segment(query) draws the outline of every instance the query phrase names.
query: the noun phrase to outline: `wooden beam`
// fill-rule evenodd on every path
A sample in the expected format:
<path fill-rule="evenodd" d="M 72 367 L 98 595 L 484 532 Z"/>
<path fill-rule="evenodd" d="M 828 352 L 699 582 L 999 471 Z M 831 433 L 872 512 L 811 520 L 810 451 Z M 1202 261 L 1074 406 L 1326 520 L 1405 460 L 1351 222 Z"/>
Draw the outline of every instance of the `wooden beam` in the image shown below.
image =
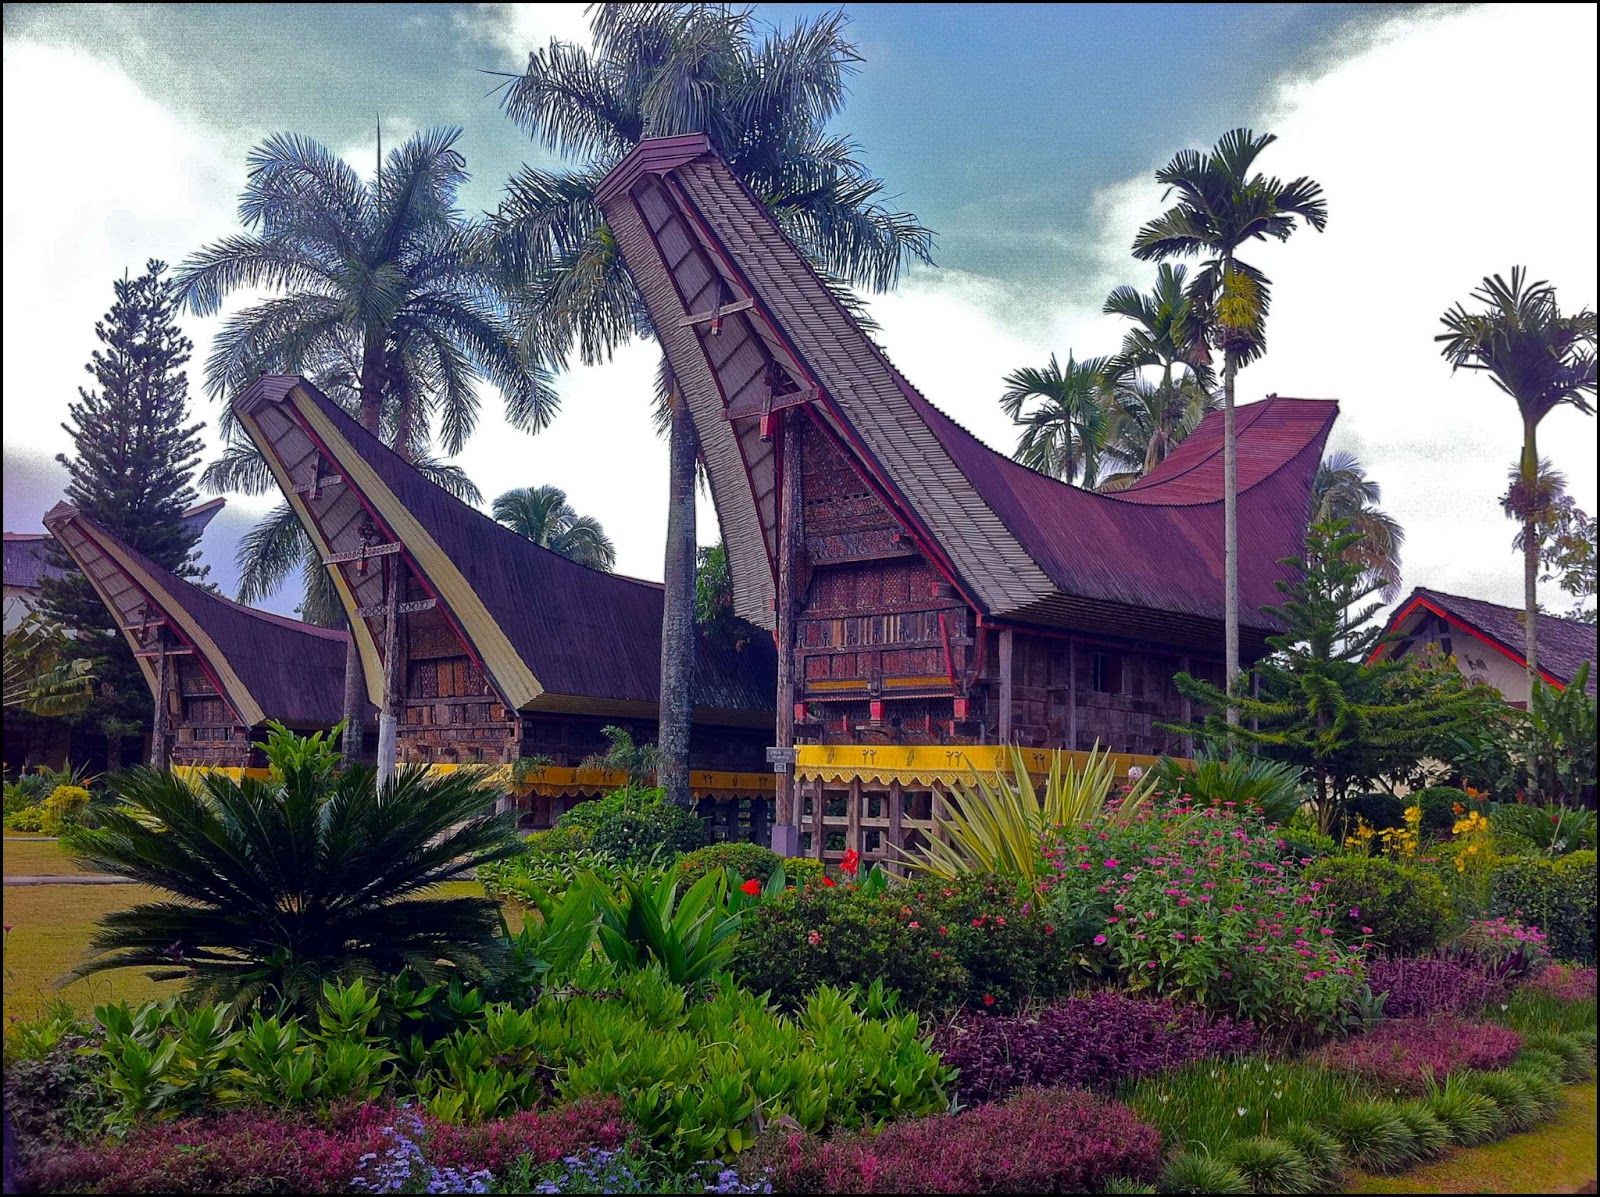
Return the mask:
<path fill-rule="evenodd" d="M 1076 672 L 1076 643 L 1073 637 L 1067 636 L 1068 665 L 1068 743 L 1066 747 L 1073 750 L 1077 750 L 1078 732 L 1078 722 Z"/>
<path fill-rule="evenodd" d="M 776 600 L 777 646 L 776 745 L 782 749 L 794 746 L 794 704 L 797 690 L 794 672 L 797 595 L 795 574 L 803 532 L 800 526 L 801 506 L 801 413 L 793 412 L 783 416 L 779 463 L 782 472 L 780 497 Z M 799 850 L 798 814 L 793 770 L 777 773 L 777 818 L 774 830 L 774 848 L 782 854 L 793 854 Z"/>
<path fill-rule="evenodd" d="M 409 601 L 400 603 L 398 609 L 400 614 L 407 614 L 434 609 L 438 603 L 435 598 L 430 597 L 425 599 Z M 387 600 L 385 602 L 358 607 L 356 613 L 359 618 L 370 618 L 387 614 L 389 607 Z"/>
<path fill-rule="evenodd" d="M 1187 694 L 1182 694 L 1181 699 L 1180 719 L 1186 725 L 1192 721 L 1192 703 Z M 1194 757 L 1194 744 L 1192 734 L 1185 733 L 1182 740 L 1184 755 L 1190 758 Z M 1187 655 L 1180 657 L 1180 671 L 1187 674 L 1191 673 L 1192 665 L 1191 658 Z"/>
<path fill-rule="evenodd" d="M 294 485 L 290 489 L 291 493 L 298 494 L 311 494 L 315 496 L 323 487 L 342 484 L 344 480 L 342 475 L 332 474 Z"/>
<path fill-rule="evenodd" d="M 362 560 L 399 553 L 404 548 L 400 542 L 371 546 L 365 546 L 358 550 L 344 552 L 332 553 L 323 558 L 323 564 L 327 565 Z"/>
<path fill-rule="evenodd" d="M 170 687 L 170 672 L 166 648 L 166 636 L 158 632 L 158 643 L 156 651 L 156 684 L 150 762 L 151 768 L 164 771 L 168 762 L 168 749 L 167 742 L 170 713 L 167 700 L 167 694 Z"/>
<path fill-rule="evenodd" d="M 192 655 L 195 650 L 188 646 L 175 645 L 163 648 L 153 649 L 141 649 L 132 654 L 137 658 L 154 659 L 164 656 Z"/>
<path fill-rule="evenodd" d="M 744 298 L 710 311 L 687 315 L 678 320 L 678 327 L 683 328 L 691 327 L 697 324 L 718 321 L 726 317 L 753 308 L 754 302 L 753 298 Z"/>

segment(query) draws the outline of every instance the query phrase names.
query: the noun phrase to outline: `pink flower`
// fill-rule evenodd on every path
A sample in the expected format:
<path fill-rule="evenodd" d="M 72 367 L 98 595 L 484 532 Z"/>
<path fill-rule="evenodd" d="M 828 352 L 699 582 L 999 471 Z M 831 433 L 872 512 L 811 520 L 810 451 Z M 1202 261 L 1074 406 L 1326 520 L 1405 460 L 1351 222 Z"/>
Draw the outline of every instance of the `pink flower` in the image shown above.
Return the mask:
<path fill-rule="evenodd" d="M 807 939 L 808 944 L 813 947 L 820 945 L 822 937 L 819 931 L 813 929 L 808 932 Z"/>
<path fill-rule="evenodd" d="M 1099 934 L 1094 937 L 1093 942 L 1096 945 L 1104 945 L 1107 941 L 1107 937 L 1103 934 Z"/>

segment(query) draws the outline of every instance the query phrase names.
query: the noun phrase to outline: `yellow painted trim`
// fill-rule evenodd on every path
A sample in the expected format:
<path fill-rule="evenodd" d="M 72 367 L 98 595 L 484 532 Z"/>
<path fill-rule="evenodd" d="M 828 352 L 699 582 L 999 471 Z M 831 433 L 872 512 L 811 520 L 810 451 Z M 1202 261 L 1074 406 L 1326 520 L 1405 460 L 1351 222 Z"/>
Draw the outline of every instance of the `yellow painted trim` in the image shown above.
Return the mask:
<path fill-rule="evenodd" d="M 348 625 L 353 628 L 369 702 L 376 706 L 382 703 L 382 666 L 377 647 L 365 620 L 356 617 L 357 604 L 344 579 L 341 571 L 335 567 L 325 566 L 346 614 Z M 293 491 L 293 485 L 276 453 L 263 450 L 263 456 L 280 487 L 321 557 L 326 558 L 332 551 L 305 505 L 302 497 Z M 249 412 L 238 412 L 237 417 L 247 425 L 257 446 L 269 446 L 271 442 Z"/>
<path fill-rule="evenodd" d="M 885 784 L 892 782 L 930 786 L 969 778 L 973 771 L 1011 773 L 1011 747 L 1003 745 L 800 745 L 796 747 L 795 778 L 831 782 L 867 781 Z M 1020 749 L 1031 775 L 1048 776 L 1054 749 Z M 1120 774 L 1135 766 L 1148 771 L 1160 758 L 1151 755 L 1116 753 L 1111 755 L 1116 772 Z M 1084 751 L 1060 750 L 1065 758 L 1081 766 L 1090 755 Z"/>
<path fill-rule="evenodd" d="M 247 727 L 265 722 L 264 713 L 215 643 L 190 616 L 180 603 L 150 575 L 141 569 L 114 545 L 96 539 L 95 543 L 128 573 L 139 580 L 152 596 L 160 596 L 168 615 L 180 625 L 210 662 L 240 717 Z"/>
<path fill-rule="evenodd" d="M 512 788 L 514 793 L 559 797 L 575 796 L 626 787 L 627 774 L 617 770 L 555 766 L 544 766 L 531 772 L 528 779 Z M 700 770 L 690 770 L 690 791 L 694 797 L 711 798 L 768 794 L 775 790 L 775 776 L 766 773 Z M 173 772 L 186 780 L 217 773 L 237 782 L 244 778 L 267 779 L 270 775 L 270 769 L 214 766 L 174 766 Z M 428 774 L 436 776 L 448 775 L 462 769 L 495 771 L 506 767 L 487 764 L 434 763 L 426 766 Z"/>
<path fill-rule="evenodd" d="M 473 641 L 475 649 L 514 709 L 519 709 L 543 693 L 543 687 L 450 558 L 382 482 L 367 462 L 353 449 L 319 407 L 297 387 L 287 397 L 337 457 L 341 470 L 357 485 L 389 523 Z"/>

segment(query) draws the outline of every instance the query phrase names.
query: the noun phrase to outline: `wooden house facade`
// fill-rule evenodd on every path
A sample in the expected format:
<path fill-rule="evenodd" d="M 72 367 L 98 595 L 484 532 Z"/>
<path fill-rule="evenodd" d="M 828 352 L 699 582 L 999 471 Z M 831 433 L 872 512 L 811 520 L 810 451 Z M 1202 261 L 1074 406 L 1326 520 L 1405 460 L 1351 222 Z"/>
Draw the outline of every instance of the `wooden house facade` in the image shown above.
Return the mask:
<path fill-rule="evenodd" d="M 268 720 L 305 732 L 326 729 L 339 722 L 348 635 L 240 605 L 180 577 L 153 562 L 70 505 L 62 502 L 45 515 L 45 524 L 87 578 L 120 627 L 151 690 L 155 710 L 150 758 L 153 765 L 253 768 L 266 764 L 258 744 Z"/>
<path fill-rule="evenodd" d="M 724 534 L 739 616 L 772 631 L 777 648 L 777 849 L 835 859 L 851 848 L 867 859 L 894 860 L 896 847 L 925 834 L 942 785 L 970 768 L 1000 764 L 1002 747 L 1087 749 L 1098 743 L 1136 763 L 1188 747 L 1160 725 L 1192 715 L 1171 681 L 1179 670 L 1221 680 L 1223 631 L 1221 419 L 1210 418 L 1159 467 L 1121 493 L 1091 493 L 1033 472 L 985 446 L 917 392 L 842 306 L 703 135 L 646 140 L 610 172 L 597 196 L 627 266 L 640 289 L 694 424 Z M 1273 398 L 1238 409 L 1241 636 L 1246 660 L 1259 656 L 1276 624 L 1262 609 L 1280 597 L 1275 585 L 1304 543 L 1312 477 L 1337 409 L 1335 402 Z"/>
<path fill-rule="evenodd" d="M 589 568 L 531 543 L 433 484 L 312 385 L 297 377 L 267 376 L 236 400 L 235 410 L 321 554 L 354 627 L 370 699 L 391 721 L 399 762 L 443 766 L 543 762 L 519 771 L 521 801 L 530 824 L 545 825 L 570 803 L 622 785 L 622 776 L 583 766 L 586 759 L 607 749 L 604 726 L 621 726 L 641 744 L 655 741 L 659 698 L 662 587 Z M 762 760 L 772 738 L 775 655 L 770 641 L 701 636 L 697 648 L 690 784 L 720 836 L 767 839 L 774 783 Z"/>

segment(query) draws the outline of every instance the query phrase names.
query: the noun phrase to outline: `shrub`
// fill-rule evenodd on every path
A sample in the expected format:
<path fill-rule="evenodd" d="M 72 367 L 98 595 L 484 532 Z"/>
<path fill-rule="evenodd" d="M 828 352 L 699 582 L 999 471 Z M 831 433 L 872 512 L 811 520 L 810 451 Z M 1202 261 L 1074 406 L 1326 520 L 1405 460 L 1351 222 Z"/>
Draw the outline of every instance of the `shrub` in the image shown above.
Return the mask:
<path fill-rule="evenodd" d="M 1421 810 L 1421 830 L 1432 837 L 1439 838 L 1448 835 L 1459 817 L 1470 809 L 1482 812 L 1483 804 L 1471 798 L 1463 790 L 1446 786 L 1432 786 L 1419 791 L 1411 796 L 1410 803 Z"/>
<path fill-rule="evenodd" d="M 593 827 L 590 842 L 593 851 L 623 864 L 640 864 L 654 860 L 669 861 L 705 845 L 708 838 L 704 822 L 693 812 L 663 799 L 635 809 L 625 809 L 600 818 Z"/>
<path fill-rule="evenodd" d="M 1308 1161 L 1290 1143 L 1278 1138 L 1259 1136 L 1232 1142 L 1221 1157 L 1242 1175 L 1252 1192 L 1268 1194 L 1299 1194 L 1313 1191 L 1317 1179 Z"/>
<path fill-rule="evenodd" d="M 22 807 L 6 816 L 5 825 L 10 830 L 28 833 L 42 833 L 45 825 L 45 808 L 41 803 Z"/>
<path fill-rule="evenodd" d="M 81 786 L 65 784 L 56 787 L 44 802 L 41 828 L 47 835 L 59 835 L 68 827 L 76 825 L 91 801 L 92 796 L 89 790 Z"/>
<path fill-rule="evenodd" d="M 562 831 L 580 830 L 591 833 L 599 823 L 624 812 L 641 810 L 664 801 L 666 792 L 660 788 L 630 787 L 609 793 L 601 798 L 582 802 L 557 817 L 555 830 Z"/>
<path fill-rule="evenodd" d="M 1413 1093 L 1423 1093 L 1430 1078 L 1443 1078 L 1458 1071 L 1495 1069 L 1507 1066 L 1522 1046 L 1522 1037 L 1516 1032 L 1493 1023 L 1464 1021 L 1448 1015 L 1424 1019 L 1392 1019 L 1369 1031 L 1323 1048 L 1316 1057 L 1328 1068 L 1354 1073 L 1375 1083 Z"/>
<path fill-rule="evenodd" d="M 1023 1087 L 1073 1085 L 1104 1089 L 1123 1081 L 1165 1071 L 1196 1059 L 1241 1054 L 1254 1048 L 1257 1036 L 1250 1024 L 1210 1016 L 1194 1006 L 1177 1006 L 1166 1000 L 1141 1000 L 1111 991 L 1063 1000 L 1032 1015 L 1008 1017 L 971 1014 L 942 1029 L 934 1038 L 946 1064 L 959 1070 L 954 1092 L 964 1102 L 993 1101 Z"/>
<path fill-rule="evenodd" d="M 727 841 L 709 845 L 688 853 L 678 861 L 678 866 L 687 881 L 693 881 L 705 872 L 731 869 L 742 879 L 755 879 L 765 884 L 780 863 L 791 885 L 820 879 L 824 872 L 822 863 L 814 858 L 802 857 L 784 858 L 763 845 L 740 841 Z"/>
<path fill-rule="evenodd" d="M 1596 892 L 1596 853 L 1589 849 L 1552 859 L 1530 858 L 1510 858 L 1497 861 L 1493 872 L 1491 906 L 1494 914 L 1508 915 L 1536 925 L 1545 932 L 1550 950 L 1558 959 L 1588 964 L 1595 962 Z"/>
<path fill-rule="evenodd" d="M 96 1043 L 87 1026 L 74 1023 L 61 1026 L 48 1044 L 6 1061 L 4 1072 L 4 1108 L 16 1130 L 19 1150 L 28 1158 L 57 1148 L 63 1141 L 90 1137 L 98 1131 L 111 1107 L 107 1096 L 95 1080 L 98 1071 L 91 1053 Z M 7 1033 L 7 1055 L 12 1056 L 13 1040 L 27 1038 L 23 1028 Z"/>
<path fill-rule="evenodd" d="M 89 945 L 94 955 L 79 972 L 143 965 L 159 977 L 184 977 L 191 991 L 251 1003 L 264 995 L 300 1007 L 313 1004 L 326 978 L 392 976 L 407 968 L 423 979 L 483 976 L 500 947 L 498 905 L 484 897 L 435 897 L 427 892 L 467 868 L 516 852 L 511 817 L 485 813 L 490 796 L 468 772 L 430 778 L 422 769 L 402 769 L 382 790 L 368 767 L 337 771 L 337 753 L 320 735 L 303 739 L 277 726 L 266 743 L 273 774 L 266 780 L 207 775 L 196 789 L 173 773 L 141 768 L 117 776 L 119 803 L 100 811 L 97 829 L 75 828 L 66 841 L 73 855 L 102 871 L 121 874 L 163 891 L 168 900 L 138 904 L 105 916 Z"/>
<path fill-rule="evenodd" d="M 1061 991 L 1071 966 L 1064 945 L 1058 944 L 1055 927 L 1043 913 L 1029 907 L 1009 884 L 993 877 L 972 877 L 948 882 L 928 877 L 875 892 L 870 886 L 807 884 L 764 901 L 744 923 L 734 957 L 734 973 L 752 990 L 769 992 L 780 1005 L 793 1007 L 818 986 L 878 977 L 910 1006 L 921 1011 L 948 1010 L 970 1004 L 1007 1012 L 1029 997 L 1048 998 Z"/>
<path fill-rule="evenodd" d="M 1283 840 L 1256 820 L 1219 808 L 1184 809 L 1163 808 L 1124 831 L 1061 835 L 1047 850 L 1056 879 L 1049 892 L 1049 908 L 1057 926 L 1070 929 L 1081 953 L 1130 988 L 1191 1001 L 1294 1033 L 1313 1033 L 1335 1025 L 1359 981 L 1359 957 L 1336 942 L 1332 925 L 1343 910 L 1330 905 L 1304 875 L 1297 859 L 1287 855 Z"/>
<path fill-rule="evenodd" d="M 1160 1136 L 1125 1107 L 1073 1090 L 1026 1090 L 1005 1103 L 984 1105 L 962 1112 L 891 1123 L 875 1135 L 854 1135 L 826 1141 L 794 1135 L 774 1150 L 774 1187 L 785 1192 L 872 1193 L 1083 1192 L 1097 1190 L 1112 1178 L 1153 1179 L 1160 1161 Z"/>
<path fill-rule="evenodd" d="M 361 1107 L 324 1123 L 254 1110 L 144 1125 L 123 1138 L 51 1153 L 31 1163 L 22 1179 L 27 1188 L 40 1192 L 219 1193 L 310 1193 L 342 1190 L 396 1146 L 392 1132 L 398 1120 L 417 1120 L 431 1164 L 461 1172 L 496 1166 L 525 1154 L 543 1162 L 588 1148 L 615 1146 L 628 1136 L 614 1103 L 586 1103 L 546 1113 L 526 1113 L 471 1128 L 454 1127 L 423 1114 L 375 1106 Z M 481 1148 L 487 1154 L 473 1158 L 469 1151 Z"/>
<path fill-rule="evenodd" d="M 1505 998 L 1509 986 L 1495 970 L 1478 964 L 1470 958 L 1454 960 L 1441 957 L 1392 957 L 1369 961 L 1366 968 L 1367 984 L 1373 995 L 1384 995 L 1384 1014 L 1389 1017 L 1407 1019 L 1443 1014 L 1470 1014 Z"/>
<path fill-rule="evenodd" d="M 1527 990 L 1554 998 L 1560 1001 L 1572 1002 L 1595 999 L 1597 991 L 1596 971 L 1594 967 L 1581 968 L 1567 965 L 1551 964 L 1534 975 L 1526 984 Z"/>
<path fill-rule="evenodd" d="M 1397 953 L 1419 953 L 1438 946 L 1448 930 L 1453 911 L 1448 893 L 1437 878 L 1415 866 L 1382 857 L 1348 856 L 1319 861 L 1308 870 L 1321 887 L 1321 897 L 1340 915 L 1332 923 L 1340 939 L 1351 943 L 1368 934 L 1372 943 Z"/>

